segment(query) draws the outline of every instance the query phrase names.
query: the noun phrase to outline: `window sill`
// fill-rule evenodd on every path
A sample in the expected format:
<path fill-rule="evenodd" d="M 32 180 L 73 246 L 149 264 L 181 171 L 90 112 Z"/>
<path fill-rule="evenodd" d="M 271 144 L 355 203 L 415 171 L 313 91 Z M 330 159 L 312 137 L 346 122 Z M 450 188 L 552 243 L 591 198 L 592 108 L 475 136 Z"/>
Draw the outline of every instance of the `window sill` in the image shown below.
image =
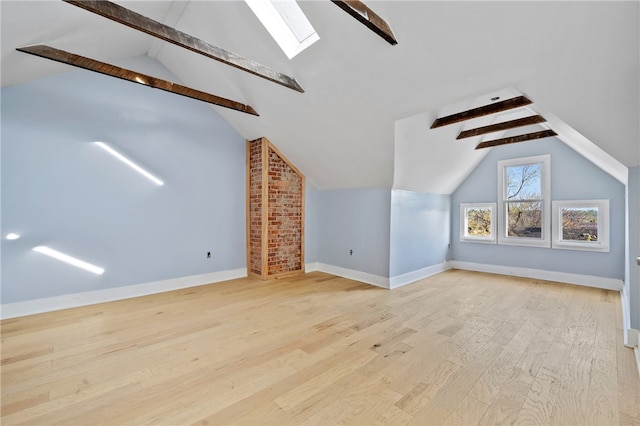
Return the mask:
<path fill-rule="evenodd" d="M 496 240 L 493 238 L 489 239 L 481 238 L 460 238 L 460 242 L 474 243 L 489 244 L 496 244 Z"/>
<path fill-rule="evenodd" d="M 599 252 L 610 252 L 609 246 L 605 245 L 595 244 L 583 244 L 579 243 L 559 242 L 554 242 L 552 246 L 553 249 L 572 250 L 584 251 Z"/>
<path fill-rule="evenodd" d="M 551 248 L 551 242 L 548 240 L 534 240 L 523 238 L 515 238 L 513 237 L 509 238 L 505 238 L 499 239 L 498 244 L 501 245 L 522 246 L 525 247 L 550 248 Z"/>

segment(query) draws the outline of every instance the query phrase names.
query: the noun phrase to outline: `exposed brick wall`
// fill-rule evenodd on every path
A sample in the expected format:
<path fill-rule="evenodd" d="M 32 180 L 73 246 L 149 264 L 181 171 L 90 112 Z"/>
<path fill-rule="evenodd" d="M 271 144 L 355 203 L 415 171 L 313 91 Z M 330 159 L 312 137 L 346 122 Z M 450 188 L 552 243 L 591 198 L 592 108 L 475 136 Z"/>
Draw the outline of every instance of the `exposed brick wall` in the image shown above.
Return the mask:
<path fill-rule="evenodd" d="M 249 219 L 248 223 L 249 227 L 249 271 L 260 276 L 262 272 L 262 173 L 262 145 L 259 140 L 249 143 Z"/>
<path fill-rule="evenodd" d="M 249 142 L 249 203 L 248 234 L 249 254 L 248 267 L 250 272 L 264 278 L 303 270 L 304 186 L 304 178 L 284 159 L 271 146 L 266 138 Z M 263 201 L 263 176 L 262 163 L 263 143 L 266 147 L 267 163 L 267 199 Z M 267 218 L 262 217 L 263 202 L 267 204 Z M 267 235 L 263 235 L 263 220 L 267 221 Z M 267 253 L 262 253 L 264 238 L 266 238 Z M 262 270 L 262 262 L 266 258 L 267 270 Z"/>
<path fill-rule="evenodd" d="M 269 148 L 268 153 L 268 192 L 269 196 L 268 205 L 268 218 L 269 222 L 268 241 L 268 275 L 272 275 L 302 270 L 302 206 L 302 179 L 276 152 Z"/>

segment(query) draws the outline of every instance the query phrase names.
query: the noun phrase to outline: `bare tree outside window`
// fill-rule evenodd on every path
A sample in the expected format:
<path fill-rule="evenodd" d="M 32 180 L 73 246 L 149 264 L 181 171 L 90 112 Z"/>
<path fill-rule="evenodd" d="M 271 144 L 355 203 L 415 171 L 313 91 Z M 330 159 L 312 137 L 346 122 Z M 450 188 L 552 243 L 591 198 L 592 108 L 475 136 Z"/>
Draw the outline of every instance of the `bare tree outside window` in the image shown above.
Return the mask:
<path fill-rule="evenodd" d="M 561 200 L 552 202 L 553 214 L 552 232 L 553 236 L 552 247 L 561 249 L 574 250 L 583 250 L 608 252 L 610 239 L 609 230 L 609 199 L 599 200 Z"/>
<path fill-rule="evenodd" d="M 567 241 L 598 241 L 598 207 L 568 207 L 562 209 L 562 240 Z"/>
<path fill-rule="evenodd" d="M 495 218 L 496 210 L 496 203 L 486 202 L 478 202 L 474 203 L 460 203 L 460 241 L 486 243 L 495 243 L 496 239 L 496 222 Z"/>
<path fill-rule="evenodd" d="M 492 229 L 491 225 L 492 215 L 491 209 L 487 208 L 470 208 L 466 210 L 467 224 L 467 236 L 473 236 L 490 237 Z"/>
<path fill-rule="evenodd" d="M 542 218 L 542 182 L 541 177 L 542 167 L 542 163 L 534 163 L 506 167 L 505 170 L 507 180 L 506 195 L 506 205 L 508 221 L 508 231 L 507 235 L 511 237 L 542 238 L 542 231 L 543 227 Z"/>

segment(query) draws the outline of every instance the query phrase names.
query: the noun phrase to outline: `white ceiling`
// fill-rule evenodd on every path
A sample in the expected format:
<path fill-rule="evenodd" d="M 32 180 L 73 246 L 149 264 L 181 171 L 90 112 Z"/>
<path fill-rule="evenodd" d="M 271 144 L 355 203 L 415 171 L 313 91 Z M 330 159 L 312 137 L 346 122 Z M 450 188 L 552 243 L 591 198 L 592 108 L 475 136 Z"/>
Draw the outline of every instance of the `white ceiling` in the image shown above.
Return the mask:
<path fill-rule="evenodd" d="M 448 106 L 514 87 L 527 95 L 544 111 L 549 111 L 625 166 L 640 166 L 640 2 L 497 2 L 365 1 L 368 5 L 390 24 L 399 43 L 393 47 L 327 0 L 299 2 L 321 39 L 289 61 L 243 1 L 117 2 L 126 7 L 296 78 L 305 90 L 302 94 L 164 42 L 60 1 L 1 1 L 2 86 L 18 84 L 72 68 L 15 51 L 16 47 L 40 43 L 112 63 L 143 53 L 155 57 L 186 85 L 254 106 L 260 118 L 217 107 L 213 107 L 247 139 L 266 136 L 320 189 L 394 186 L 395 121 L 426 112 L 429 117 L 441 116 Z M 434 171 L 419 176 L 444 182 L 434 186 L 434 192 L 450 192 L 451 178 L 460 179 L 477 161 L 469 154 L 460 155 L 461 147 L 454 139 L 443 141 L 443 132 L 428 131 L 420 142 L 423 158 L 414 158 L 415 166 Z M 450 135 L 462 129 L 463 124 L 451 126 Z"/>

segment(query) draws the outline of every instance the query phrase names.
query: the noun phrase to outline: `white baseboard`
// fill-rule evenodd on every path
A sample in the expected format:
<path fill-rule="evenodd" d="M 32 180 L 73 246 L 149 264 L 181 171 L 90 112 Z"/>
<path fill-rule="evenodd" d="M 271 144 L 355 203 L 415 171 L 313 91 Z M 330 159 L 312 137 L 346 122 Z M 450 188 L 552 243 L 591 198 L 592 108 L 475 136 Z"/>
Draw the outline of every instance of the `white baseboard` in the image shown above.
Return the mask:
<path fill-rule="evenodd" d="M 146 283 L 86 292 L 65 295 L 31 300 L 22 302 L 9 303 L 0 305 L 0 319 L 5 319 L 89 305 L 160 293 L 180 289 L 214 283 L 248 276 L 246 268 L 229 270 Z"/>
<path fill-rule="evenodd" d="M 390 278 L 383 277 L 359 271 L 318 262 L 305 264 L 305 271 L 310 272 L 319 271 L 342 277 L 359 281 L 376 286 L 388 289 L 396 288 L 442 272 L 451 268 L 450 262 L 445 262 L 439 265 L 435 265 L 394 277 Z"/>
<path fill-rule="evenodd" d="M 538 279 L 599 288 L 618 291 L 622 290 L 623 286 L 623 280 L 610 278 L 585 275 L 525 268 L 475 263 L 451 260 L 452 268 L 457 269 L 485 272 L 506 275 Z"/>
<path fill-rule="evenodd" d="M 624 345 L 634 349 L 634 354 L 638 372 L 640 375 L 640 330 L 630 328 L 624 330 Z"/>
<path fill-rule="evenodd" d="M 389 279 L 384 277 L 379 276 L 359 271 L 318 262 L 305 264 L 305 272 L 311 272 L 318 271 L 327 273 L 345 278 L 354 280 L 384 288 L 389 289 Z"/>
<path fill-rule="evenodd" d="M 392 289 L 400 287 L 417 281 L 439 273 L 447 270 L 452 268 L 451 262 L 447 261 L 440 264 L 427 267 L 414 271 L 400 275 L 389 278 L 389 288 Z"/>
<path fill-rule="evenodd" d="M 306 263 L 305 266 L 305 273 L 320 271 L 319 267 L 320 263 L 318 262 L 314 262 L 310 263 Z"/>
<path fill-rule="evenodd" d="M 629 329 L 624 329 L 624 345 L 631 348 L 636 347 L 640 344 L 640 330 L 638 330 L 631 328 L 627 328 Z"/>
<path fill-rule="evenodd" d="M 623 321 L 622 325 L 624 330 L 631 329 L 630 316 L 630 311 L 629 313 L 630 304 L 628 286 L 623 286 L 620 292 L 621 296 L 621 308 L 623 317 Z M 625 331 L 625 346 L 628 342 L 628 337 Z"/>
<path fill-rule="evenodd" d="M 387 278 L 359 271 L 318 262 L 310 263 L 305 265 L 305 272 L 320 271 L 370 284 L 384 288 L 393 289 L 450 269 L 459 269 L 546 280 L 618 291 L 623 289 L 623 280 L 609 278 L 525 268 L 513 267 L 458 261 L 452 260 L 439 265 L 435 265 L 394 277 Z"/>

